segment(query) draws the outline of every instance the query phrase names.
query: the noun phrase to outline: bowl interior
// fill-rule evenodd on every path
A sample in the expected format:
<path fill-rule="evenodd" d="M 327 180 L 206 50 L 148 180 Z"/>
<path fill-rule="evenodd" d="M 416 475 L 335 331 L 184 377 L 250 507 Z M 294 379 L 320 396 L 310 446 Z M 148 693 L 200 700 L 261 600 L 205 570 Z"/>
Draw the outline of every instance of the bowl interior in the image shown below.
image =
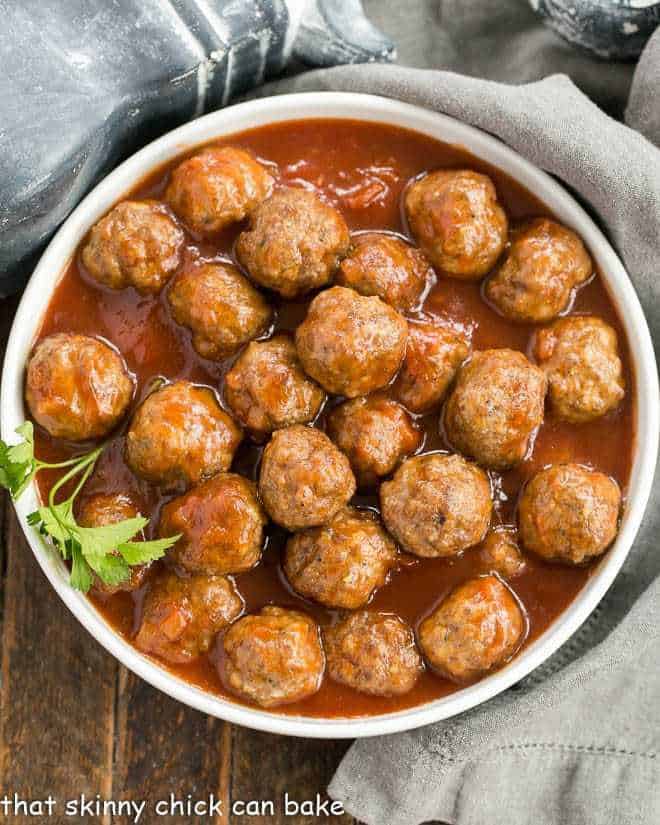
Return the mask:
<path fill-rule="evenodd" d="M 572 228 L 584 239 L 598 265 L 627 334 L 637 384 L 636 433 L 628 499 L 617 540 L 573 603 L 544 633 L 502 669 L 471 686 L 436 701 L 399 712 L 365 718 L 327 719 L 283 715 L 242 706 L 204 692 L 167 671 L 142 655 L 120 637 L 82 594 L 70 589 L 66 568 L 26 524 L 26 516 L 38 505 L 34 484 L 15 506 L 31 548 L 56 591 L 92 635 L 114 656 L 141 677 L 175 698 L 206 713 L 256 729 L 307 737 L 360 737 L 402 731 L 453 716 L 492 697 L 531 672 L 575 632 L 599 602 L 624 561 L 639 526 L 650 491 L 658 446 L 658 393 L 657 370 L 649 331 L 637 296 L 619 259 L 590 217 L 560 185 L 496 139 L 445 116 L 410 105 L 373 96 L 342 93 L 314 93 L 267 98 L 238 105 L 213 113 L 171 132 L 138 152 L 113 172 L 86 197 L 60 229 L 39 262 L 22 299 L 10 334 L 3 372 L 0 414 L 2 437 L 11 442 L 15 428 L 24 420 L 23 391 L 24 365 L 57 281 L 88 229 L 141 178 L 179 154 L 215 138 L 274 122 L 315 117 L 344 118 L 389 123 L 424 133 L 446 143 L 457 144 L 509 175 L 538 196 L 561 221 Z"/>

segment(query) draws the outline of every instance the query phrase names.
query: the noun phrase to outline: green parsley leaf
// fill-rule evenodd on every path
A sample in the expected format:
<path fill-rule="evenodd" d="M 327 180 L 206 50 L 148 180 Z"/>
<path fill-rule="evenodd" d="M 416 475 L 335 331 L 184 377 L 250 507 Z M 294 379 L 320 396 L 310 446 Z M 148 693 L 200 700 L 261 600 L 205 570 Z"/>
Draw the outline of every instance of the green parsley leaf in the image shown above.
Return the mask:
<path fill-rule="evenodd" d="M 34 446 L 33 425 L 27 421 L 14 431 L 22 437 L 23 441 L 11 446 L 0 440 L 0 485 L 9 491 L 14 499 L 18 498 L 30 482 L 38 470 L 38 463 L 34 457 Z"/>
<path fill-rule="evenodd" d="M 70 577 L 70 583 L 73 588 L 81 591 L 86 592 L 91 588 L 93 581 L 91 570 L 84 558 L 80 546 L 77 542 L 73 541 L 71 544 L 72 565 Z"/>
<path fill-rule="evenodd" d="M 136 542 L 128 541 L 118 546 L 117 550 L 129 565 L 146 564 L 161 558 L 169 548 L 173 546 L 179 539 L 180 535 L 148 541 Z"/>
<path fill-rule="evenodd" d="M 67 469 L 50 490 L 48 503 L 29 515 L 27 522 L 51 543 L 64 560 L 71 561 L 70 584 L 76 589 L 86 592 L 92 587 L 95 573 L 104 584 L 115 586 L 127 580 L 132 566 L 149 563 L 161 557 L 178 540 L 179 536 L 149 541 L 133 541 L 148 525 L 148 519 L 140 516 L 113 524 L 94 527 L 84 527 L 78 524 L 74 515 L 74 501 L 91 473 L 105 445 L 84 455 L 54 464 L 40 461 L 34 455 L 34 436 L 32 423 L 26 422 L 15 431 L 24 439 L 12 447 L 0 440 L 0 485 L 9 490 L 16 500 L 42 468 Z M 57 493 L 76 476 L 80 477 L 72 494 L 63 501 L 56 502 Z"/>

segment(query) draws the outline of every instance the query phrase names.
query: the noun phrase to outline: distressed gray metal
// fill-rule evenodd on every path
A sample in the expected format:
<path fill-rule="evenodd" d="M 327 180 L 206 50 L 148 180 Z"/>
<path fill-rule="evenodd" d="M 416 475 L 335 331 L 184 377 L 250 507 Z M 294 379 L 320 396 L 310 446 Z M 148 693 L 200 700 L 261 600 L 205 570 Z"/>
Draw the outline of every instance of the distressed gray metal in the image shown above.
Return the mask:
<path fill-rule="evenodd" d="M 655 0 L 529 0 L 531 5 L 551 28 L 572 44 L 608 60 L 629 60 L 637 58 L 651 35 L 660 24 L 660 3 Z"/>

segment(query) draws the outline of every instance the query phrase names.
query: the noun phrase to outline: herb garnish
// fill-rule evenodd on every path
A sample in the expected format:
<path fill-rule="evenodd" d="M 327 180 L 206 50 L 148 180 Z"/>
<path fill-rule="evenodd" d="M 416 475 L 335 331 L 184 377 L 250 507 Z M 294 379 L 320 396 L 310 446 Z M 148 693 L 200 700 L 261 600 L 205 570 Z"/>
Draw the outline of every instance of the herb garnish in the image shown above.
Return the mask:
<path fill-rule="evenodd" d="M 159 558 L 178 540 L 179 536 L 149 541 L 132 541 L 148 524 L 148 519 L 140 516 L 109 525 L 96 527 L 82 527 L 77 523 L 73 512 L 75 499 L 89 477 L 106 445 L 102 445 L 88 453 L 62 462 L 50 463 L 37 459 L 34 454 L 34 438 L 32 422 L 25 422 L 15 431 L 24 441 L 10 446 L 0 439 L 0 486 L 8 490 L 14 500 L 18 499 L 41 469 L 68 469 L 50 490 L 47 504 L 28 516 L 28 523 L 51 542 L 65 560 L 71 560 L 70 584 L 76 589 L 87 592 L 93 583 L 93 572 L 107 585 L 115 586 L 130 578 L 130 567 L 151 562 Z M 76 476 L 80 477 L 72 493 L 64 501 L 56 502 L 57 493 Z"/>

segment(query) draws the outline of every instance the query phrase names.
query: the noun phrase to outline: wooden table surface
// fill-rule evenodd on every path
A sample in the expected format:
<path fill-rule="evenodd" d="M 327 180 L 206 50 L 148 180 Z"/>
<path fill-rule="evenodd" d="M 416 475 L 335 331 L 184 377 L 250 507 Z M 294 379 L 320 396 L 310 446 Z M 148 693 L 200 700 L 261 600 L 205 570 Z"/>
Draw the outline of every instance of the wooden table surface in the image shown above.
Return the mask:
<path fill-rule="evenodd" d="M 288 738 L 259 733 L 208 717 L 168 698 L 123 668 L 85 631 L 52 590 L 25 541 L 8 498 L 2 498 L 0 560 L 2 575 L 0 602 L 2 669 L 0 721 L 0 797 L 45 800 L 49 793 L 59 802 L 50 818 L 19 815 L 1 820 L 36 825 L 78 822 L 131 822 L 130 817 L 65 817 L 64 803 L 85 793 L 88 798 L 148 800 L 148 805 L 139 823 L 215 822 L 219 825 L 241 825 L 258 822 L 293 825 L 356 823 L 352 816 L 285 816 L 280 802 L 286 791 L 292 799 L 312 799 L 324 790 L 348 743 Z M 211 793 L 224 802 L 222 814 L 209 818 L 155 815 L 155 803 L 173 793 L 185 800 L 189 793 L 194 800 L 205 800 Z M 275 815 L 253 816 L 230 812 L 235 801 L 274 800 Z M 4 345 L 17 300 L 0 300 L 0 342 Z"/>

